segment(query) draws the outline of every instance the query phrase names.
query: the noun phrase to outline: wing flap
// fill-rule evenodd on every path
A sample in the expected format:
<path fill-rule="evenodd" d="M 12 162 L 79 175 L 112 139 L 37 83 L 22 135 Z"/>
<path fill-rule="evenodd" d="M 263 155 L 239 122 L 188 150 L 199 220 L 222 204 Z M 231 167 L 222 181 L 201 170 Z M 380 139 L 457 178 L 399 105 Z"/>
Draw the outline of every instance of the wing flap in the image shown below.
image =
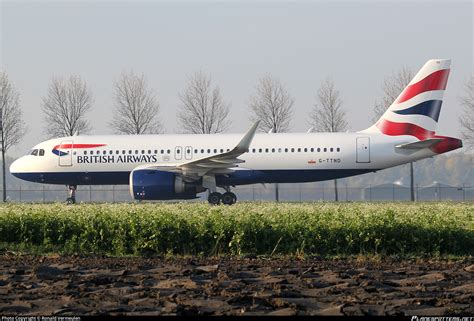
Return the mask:
<path fill-rule="evenodd" d="M 236 164 L 243 163 L 246 161 L 237 158 L 227 159 L 216 158 L 212 158 L 211 161 L 224 164 Z"/>
<path fill-rule="evenodd" d="M 198 163 L 193 165 L 193 166 L 205 168 L 224 168 L 235 167 L 235 165 L 234 164 L 224 163 L 209 162 L 207 163 Z M 186 168 L 188 168 L 187 166 Z"/>

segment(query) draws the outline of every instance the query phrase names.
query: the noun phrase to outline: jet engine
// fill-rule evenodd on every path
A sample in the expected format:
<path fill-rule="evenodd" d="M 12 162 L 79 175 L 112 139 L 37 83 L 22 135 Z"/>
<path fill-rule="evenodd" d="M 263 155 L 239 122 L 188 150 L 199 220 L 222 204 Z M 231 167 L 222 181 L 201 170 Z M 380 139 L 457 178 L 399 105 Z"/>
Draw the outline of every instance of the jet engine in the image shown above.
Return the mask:
<path fill-rule="evenodd" d="M 173 173 L 169 172 L 150 169 L 134 169 L 130 175 L 130 193 L 133 198 L 139 200 L 158 200 L 181 199 L 192 199 L 197 197 L 196 195 L 198 191 L 197 186 L 187 183 L 179 176 Z"/>

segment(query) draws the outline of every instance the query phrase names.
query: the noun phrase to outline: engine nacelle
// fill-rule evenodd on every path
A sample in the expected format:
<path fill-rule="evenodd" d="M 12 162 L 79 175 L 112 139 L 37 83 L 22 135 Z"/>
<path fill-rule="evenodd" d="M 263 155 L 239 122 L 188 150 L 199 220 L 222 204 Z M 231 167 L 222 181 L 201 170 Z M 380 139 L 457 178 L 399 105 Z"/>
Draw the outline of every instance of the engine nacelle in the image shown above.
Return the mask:
<path fill-rule="evenodd" d="M 130 177 L 130 193 L 133 198 L 139 200 L 160 200 L 183 199 L 191 199 L 196 198 L 197 188 L 183 181 L 182 177 L 170 172 L 156 170 L 142 169 L 136 169 L 131 172 Z"/>

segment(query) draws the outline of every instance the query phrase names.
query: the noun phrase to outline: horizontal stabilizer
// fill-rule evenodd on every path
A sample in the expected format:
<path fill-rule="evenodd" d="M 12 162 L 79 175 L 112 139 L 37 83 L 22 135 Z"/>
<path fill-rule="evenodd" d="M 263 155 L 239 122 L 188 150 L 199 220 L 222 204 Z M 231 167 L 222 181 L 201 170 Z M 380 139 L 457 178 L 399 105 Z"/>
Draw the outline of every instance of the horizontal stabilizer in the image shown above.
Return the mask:
<path fill-rule="evenodd" d="M 429 139 L 408 143 L 397 145 L 396 148 L 401 149 L 410 149 L 412 150 L 427 148 L 431 147 L 442 141 L 444 139 L 438 138 L 429 138 Z"/>

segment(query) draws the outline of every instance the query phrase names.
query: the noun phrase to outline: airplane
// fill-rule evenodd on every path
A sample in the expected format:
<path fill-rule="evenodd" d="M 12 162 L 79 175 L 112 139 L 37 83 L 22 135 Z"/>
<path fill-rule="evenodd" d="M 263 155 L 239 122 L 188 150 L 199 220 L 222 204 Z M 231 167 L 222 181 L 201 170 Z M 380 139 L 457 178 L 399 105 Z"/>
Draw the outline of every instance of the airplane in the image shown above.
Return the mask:
<path fill-rule="evenodd" d="M 28 155 L 19 158 L 10 165 L 10 172 L 19 179 L 46 184 L 63 184 L 68 186 L 68 205 L 76 202 L 75 193 L 78 185 L 128 185 L 133 199 L 148 200 L 195 199 L 198 194 L 208 190 L 208 203 L 216 205 L 220 204 L 233 205 L 238 199 L 230 188 L 239 185 L 262 183 L 297 183 L 330 180 L 373 172 L 445 153 L 463 147 L 460 139 L 439 135 L 435 132 L 448 79 L 451 61 L 447 59 L 428 60 L 393 103 L 375 124 L 364 130 L 351 133 L 256 133 L 259 122 L 254 123 L 244 135 L 232 134 L 123 135 L 79 136 L 63 137 L 49 140 L 36 144 Z M 223 189 L 224 193 L 219 193 L 218 188 Z"/>

